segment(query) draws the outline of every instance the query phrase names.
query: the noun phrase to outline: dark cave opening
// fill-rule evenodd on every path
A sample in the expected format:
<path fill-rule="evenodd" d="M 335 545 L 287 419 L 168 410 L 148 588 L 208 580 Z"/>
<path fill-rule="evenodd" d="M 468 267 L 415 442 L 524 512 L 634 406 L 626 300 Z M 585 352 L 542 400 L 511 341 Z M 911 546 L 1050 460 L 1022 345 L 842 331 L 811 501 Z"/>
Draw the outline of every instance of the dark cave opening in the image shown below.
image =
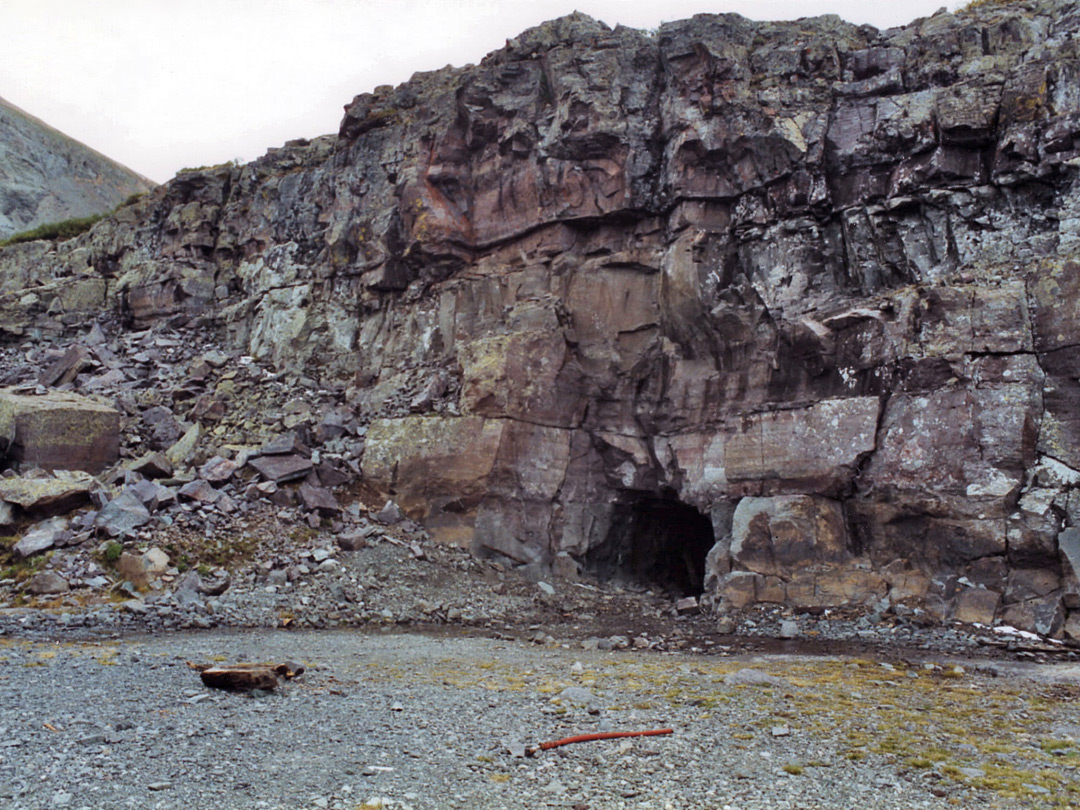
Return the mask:
<path fill-rule="evenodd" d="M 681 502 L 674 495 L 647 493 L 616 503 L 611 525 L 604 541 L 585 555 L 584 568 L 602 581 L 619 580 L 665 590 L 675 597 L 700 596 L 703 591 L 706 556 L 714 544 L 714 533 L 709 517 Z"/>

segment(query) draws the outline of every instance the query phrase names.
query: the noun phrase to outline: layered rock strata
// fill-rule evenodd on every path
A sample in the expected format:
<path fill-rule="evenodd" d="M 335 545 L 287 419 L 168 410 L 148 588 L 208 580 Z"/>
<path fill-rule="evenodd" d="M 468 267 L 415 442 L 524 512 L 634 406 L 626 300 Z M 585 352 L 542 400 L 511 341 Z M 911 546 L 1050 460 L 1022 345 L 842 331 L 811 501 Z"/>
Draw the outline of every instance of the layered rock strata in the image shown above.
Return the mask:
<path fill-rule="evenodd" d="M 764 601 L 810 610 L 853 604 L 984 622 L 1000 620 L 1053 635 L 1080 627 L 1080 589 L 1068 550 L 1080 523 L 1080 266 L 1080 50 L 1080 10 L 1070 2 L 978 3 L 885 32 L 827 17 L 761 24 L 734 15 L 700 16 L 646 33 L 571 16 L 526 32 L 475 66 L 437 71 L 353 99 L 336 136 L 293 142 L 246 166 L 187 172 L 77 240 L 16 246 L 0 253 L 0 333 L 12 340 L 65 337 L 105 310 L 135 330 L 158 324 L 210 326 L 259 362 L 348 386 L 347 403 L 368 428 L 362 467 L 366 487 L 397 502 L 436 537 L 517 563 L 544 566 L 569 557 L 596 569 L 696 581 L 716 610 Z"/>

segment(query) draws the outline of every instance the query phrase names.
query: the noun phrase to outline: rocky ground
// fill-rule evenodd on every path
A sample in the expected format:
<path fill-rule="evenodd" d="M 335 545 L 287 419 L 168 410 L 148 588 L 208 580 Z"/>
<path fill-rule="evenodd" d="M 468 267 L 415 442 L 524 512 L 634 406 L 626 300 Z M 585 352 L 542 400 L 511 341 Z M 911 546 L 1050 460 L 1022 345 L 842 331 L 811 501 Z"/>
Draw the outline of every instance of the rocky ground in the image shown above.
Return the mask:
<path fill-rule="evenodd" d="M 81 588 L 0 612 L 0 796 L 10 808 L 514 808 L 827 808 L 1068 807 L 1080 794 L 1079 664 L 1067 646 L 971 626 L 922 626 L 916 617 L 835 611 L 813 615 L 760 607 L 725 619 L 678 614 L 675 599 L 654 584 L 551 577 L 541 580 L 430 542 L 407 521 L 389 526 L 370 521 L 343 550 L 329 531 L 297 528 L 256 507 L 245 518 L 263 542 L 246 563 L 223 569 L 157 572 L 143 590 Z M 303 662 L 306 672 L 266 694 L 207 690 L 188 663 Z M 672 728 L 671 736 L 589 742 L 525 756 L 527 747 L 578 733 Z M 185 533 L 176 527 L 155 539 L 182 555 Z M 115 580 L 115 572 L 103 561 L 102 576 Z"/>
<path fill-rule="evenodd" d="M 101 391 L 120 406 L 118 461 L 95 478 L 15 466 L 0 482 L 10 489 L 42 482 L 78 485 L 82 504 L 48 500 L 10 511 L 5 567 L 0 574 L 0 797 L 11 808 L 210 807 L 364 807 L 771 808 L 1054 807 L 1075 801 L 1080 670 L 1072 647 L 1002 628 L 936 624 L 917 612 L 891 608 L 802 612 L 762 605 L 719 618 L 698 612 L 659 582 L 595 580 L 568 563 L 547 571 L 438 544 L 392 505 L 374 504 L 355 473 L 365 426 L 339 406 L 344 394 L 310 381 L 279 381 L 273 372 L 191 336 L 162 331 L 108 336 L 97 327 L 76 347 L 8 349 L 2 359 L 3 381 L 29 393 L 44 384 L 85 394 Z M 287 659 L 303 661 L 307 672 L 266 695 L 206 690 L 189 665 Z M 591 742 L 524 757 L 526 747 L 574 733 L 672 728 L 671 736 Z M 292 464 L 304 477 L 273 480 Z"/>
<path fill-rule="evenodd" d="M 100 642 L 7 640 L 0 647 L 0 796 L 8 808 L 482 808 L 726 808 L 744 810 L 872 808 L 1031 808 L 1075 806 L 1080 789 L 1076 768 L 1080 758 L 1080 667 L 1002 662 L 958 663 L 949 655 L 923 661 L 898 652 L 867 658 L 747 654 L 717 645 L 710 652 L 600 649 L 566 640 L 543 645 L 443 631 L 411 635 L 387 628 L 374 632 L 257 630 L 136 635 Z M 300 660 L 308 669 L 271 692 L 243 693 L 206 689 L 189 663 Z M 585 742 L 529 754 L 537 744 L 589 732 L 663 730 L 671 735 Z"/>

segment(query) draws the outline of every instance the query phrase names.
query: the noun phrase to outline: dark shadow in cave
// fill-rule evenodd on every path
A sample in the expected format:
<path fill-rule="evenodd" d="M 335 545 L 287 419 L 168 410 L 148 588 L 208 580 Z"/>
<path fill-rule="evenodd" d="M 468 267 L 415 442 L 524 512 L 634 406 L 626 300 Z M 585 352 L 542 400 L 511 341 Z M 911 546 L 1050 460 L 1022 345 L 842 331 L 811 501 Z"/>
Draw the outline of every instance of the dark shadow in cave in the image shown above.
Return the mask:
<path fill-rule="evenodd" d="M 664 589 L 676 597 L 700 596 L 703 591 L 706 555 L 715 543 L 711 520 L 694 508 L 682 503 L 671 493 L 630 493 L 616 504 L 610 528 L 604 541 L 585 555 L 584 568 L 602 581 L 621 580 Z"/>

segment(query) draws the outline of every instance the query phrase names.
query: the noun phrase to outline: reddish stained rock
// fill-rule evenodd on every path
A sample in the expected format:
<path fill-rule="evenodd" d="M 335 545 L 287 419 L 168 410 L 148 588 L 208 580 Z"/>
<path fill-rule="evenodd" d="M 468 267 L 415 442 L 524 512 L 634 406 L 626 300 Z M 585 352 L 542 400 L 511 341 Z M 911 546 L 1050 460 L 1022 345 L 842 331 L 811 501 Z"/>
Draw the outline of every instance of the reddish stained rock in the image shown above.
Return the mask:
<path fill-rule="evenodd" d="M 255 689 L 268 690 L 276 689 L 278 682 L 277 676 L 273 668 L 258 666 L 236 666 L 234 667 L 213 667 L 202 670 L 200 676 L 203 683 L 208 687 L 233 690 L 251 690 Z"/>
<path fill-rule="evenodd" d="M 221 496 L 221 492 L 214 488 L 208 481 L 201 479 L 196 479 L 182 486 L 177 493 L 180 497 L 188 500 L 197 501 L 201 503 L 212 504 L 217 502 Z"/>
<path fill-rule="evenodd" d="M 214 456 L 201 466 L 198 473 L 202 478 L 211 483 L 222 483 L 231 478 L 238 468 L 237 464 L 232 460 L 219 456 Z"/>

